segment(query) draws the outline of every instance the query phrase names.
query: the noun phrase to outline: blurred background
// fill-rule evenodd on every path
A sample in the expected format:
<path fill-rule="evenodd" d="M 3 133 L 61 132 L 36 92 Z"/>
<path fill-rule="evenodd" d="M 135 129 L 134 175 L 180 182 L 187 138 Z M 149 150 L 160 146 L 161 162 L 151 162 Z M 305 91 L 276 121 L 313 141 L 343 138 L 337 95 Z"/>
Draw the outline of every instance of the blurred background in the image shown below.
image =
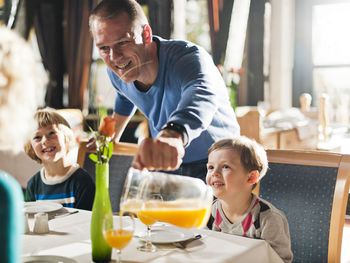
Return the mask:
<path fill-rule="evenodd" d="M 232 105 L 236 112 L 243 134 L 256 139 L 267 148 L 324 150 L 346 152 L 350 152 L 347 141 L 349 136 L 350 100 L 350 36 L 347 31 L 350 26 L 350 0 L 144 0 L 139 2 L 147 13 L 154 34 L 166 38 L 175 38 L 186 39 L 203 46 L 212 56 L 226 82 Z M 95 0 L 0 0 L 0 23 L 16 31 L 30 42 L 36 52 L 37 59 L 46 71 L 49 79 L 46 91 L 45 106 L 60 109 L 76 131 L 78 140 L 85 137 L 89 127 L 96 128 L 98 118 L 97 114 L 101 109 L 111 114 L 114 106 L 114 89 L 107 78 L 105 66 L 93 44 L 88 27 L 88 17 L 91 10 L 99 1 Z M 137 142 L 141 132 L 137 132 L 140 123 L 144 122 L 144 117 L 137 113 L 123 136 L 122 141 Z"/>
<path fill-rule="evenodd" d="M 306 92 L 312 95 L 312 106 L 318 106 L 318 97 L 323 93 L 329 94 L 331 107 L 331 120 L 345 124 L 349 123 L 350 59 L 350 38 L 346 31 L 350 26 L 350 1 L 343 0 L 216 0 L 145 0 L 139 1 L 147 12 L 154 34 L 167 38 L 181 38 L 190 40 L 201 45 L 211 53 L 216 64 L 224 65 L 224 73 L 229 86 L 232 78 L 237 86 L 237 105 L 256 106 L 259 101 L 267 101 L 272 109 L 299 107 L 299 96 Z M 42 61 L 50 80 L 47 88 L 46 101 L 47 106 L 58 108 L 78 108 L 88 114 L 101 105 L 111 109 L 114 104 L 110 82 L 106 80 L 105 68 L 93 45 L 88 29 L 88 14 L 98 0 L 0 0 L 0 22 L 12 28 L 29 40 L 37 51 L 38 60 Z"/>

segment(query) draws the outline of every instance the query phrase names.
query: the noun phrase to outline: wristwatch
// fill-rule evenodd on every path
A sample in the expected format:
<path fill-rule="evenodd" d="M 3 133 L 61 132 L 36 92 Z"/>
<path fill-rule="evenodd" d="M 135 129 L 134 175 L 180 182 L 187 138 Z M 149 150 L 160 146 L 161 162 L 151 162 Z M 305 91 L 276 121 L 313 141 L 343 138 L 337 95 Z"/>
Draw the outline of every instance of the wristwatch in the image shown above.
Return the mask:
<path fill-rule="evenodd" d="M 163 126 L 161 130 L 167 130 L 174 131 L 182 135 L 183 145 L 186 146 L 188 142 L 188 135 L 186 130 L 184 126 L 180 124 L 173 122 L 168 122 Z"/>

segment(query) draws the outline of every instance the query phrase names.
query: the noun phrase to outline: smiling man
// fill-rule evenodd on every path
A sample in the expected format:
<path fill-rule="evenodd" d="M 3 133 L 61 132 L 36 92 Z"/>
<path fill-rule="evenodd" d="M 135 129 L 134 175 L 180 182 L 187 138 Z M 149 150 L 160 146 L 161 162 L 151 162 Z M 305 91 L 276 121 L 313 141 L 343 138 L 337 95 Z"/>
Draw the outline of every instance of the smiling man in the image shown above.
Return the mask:
<path fill-rule="evenodd" d="M 152 30 L 140 5 L 135 0 L 104 0 L 97 5 L 90 15 L 90 29 L 100 55 L 108 67 L 108 75 L 117 92 L 114 117 L 116 121 L 116 140 L 118 140 L 131 117 L 138 108 L 148 120 L 152 138 L 148 138 L 142 141 L 133 163 L 134 167 L 141 169 L 173 170 L 177 169 L 175 173 L 196 177 L 205 181 L 207 156 L 207 150 L 213 142 L 220 138 L 239 136 L 239 127 L 233 110 L 230 105 L 226 86 L 210 55 L 202 48 L 188 41 L 176 40 L 166 40 L 152 34 Z"/>

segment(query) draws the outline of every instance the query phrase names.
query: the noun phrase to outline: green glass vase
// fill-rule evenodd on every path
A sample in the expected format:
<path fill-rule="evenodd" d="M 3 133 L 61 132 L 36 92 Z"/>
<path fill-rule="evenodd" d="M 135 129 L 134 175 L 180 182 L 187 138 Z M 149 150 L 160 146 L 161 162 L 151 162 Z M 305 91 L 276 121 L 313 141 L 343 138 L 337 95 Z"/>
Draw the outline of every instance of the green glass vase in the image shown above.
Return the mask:
<path fill-rule="evenodd" d="M 112 211 L 110 199 L 109 194 L 109 163 L 101 163 L 103 164 L 96 163 L 96 189 L 92 211 L 91 226 L 90 232 L 92 248 L 92 260 L 95 262 L 109 262 L 111 259 L 112 249 L 106 242 L 103 235 L 103 222 L 104 218 L 109 217 L 112 221 Z"/>

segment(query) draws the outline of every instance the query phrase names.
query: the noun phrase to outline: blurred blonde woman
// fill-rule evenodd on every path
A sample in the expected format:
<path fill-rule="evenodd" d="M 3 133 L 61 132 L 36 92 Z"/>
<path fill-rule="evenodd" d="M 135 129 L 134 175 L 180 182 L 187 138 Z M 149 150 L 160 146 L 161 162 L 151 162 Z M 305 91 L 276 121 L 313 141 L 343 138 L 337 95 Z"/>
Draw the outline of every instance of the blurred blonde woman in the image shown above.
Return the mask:
<path fill-rule="evenodd" d="M 22 39 L 6 28 L 0 28 L 0 120 L 0 146 L 2 150 L 10 150 L 17 152 L 23 148 L 23 144 L 29 139 L 29 134 L 34 131 L 36 127 L 33 117 L 38 105 L 43 103 L 43 88 L 46 81 L 46 77 L 35 60 L 33 52 L 28 44 Z"/>
<path fill-rule="evenodd" d="M 20 37 L 15 33 L 3 27 L 0 27 L 0 150 L 7 150 L 15 153 L 22 149 L 24 144 L 28 140 L 31 133 L 35 130 L 36 126 L 33 116 L 38 106 L 43 103 L 44 86 L 46 79 L 44 73 L 36 62 L 31 47 Z M 22 210 L 23 202 L 23 195 L 20 187 L 17 181 L 7 174 L 2 171 L 0 166 L 0 248 L 1 262 L 13 263 L 17 262 L 21 262 L 21 235 L 23 231 L 23 214 Z"/>

